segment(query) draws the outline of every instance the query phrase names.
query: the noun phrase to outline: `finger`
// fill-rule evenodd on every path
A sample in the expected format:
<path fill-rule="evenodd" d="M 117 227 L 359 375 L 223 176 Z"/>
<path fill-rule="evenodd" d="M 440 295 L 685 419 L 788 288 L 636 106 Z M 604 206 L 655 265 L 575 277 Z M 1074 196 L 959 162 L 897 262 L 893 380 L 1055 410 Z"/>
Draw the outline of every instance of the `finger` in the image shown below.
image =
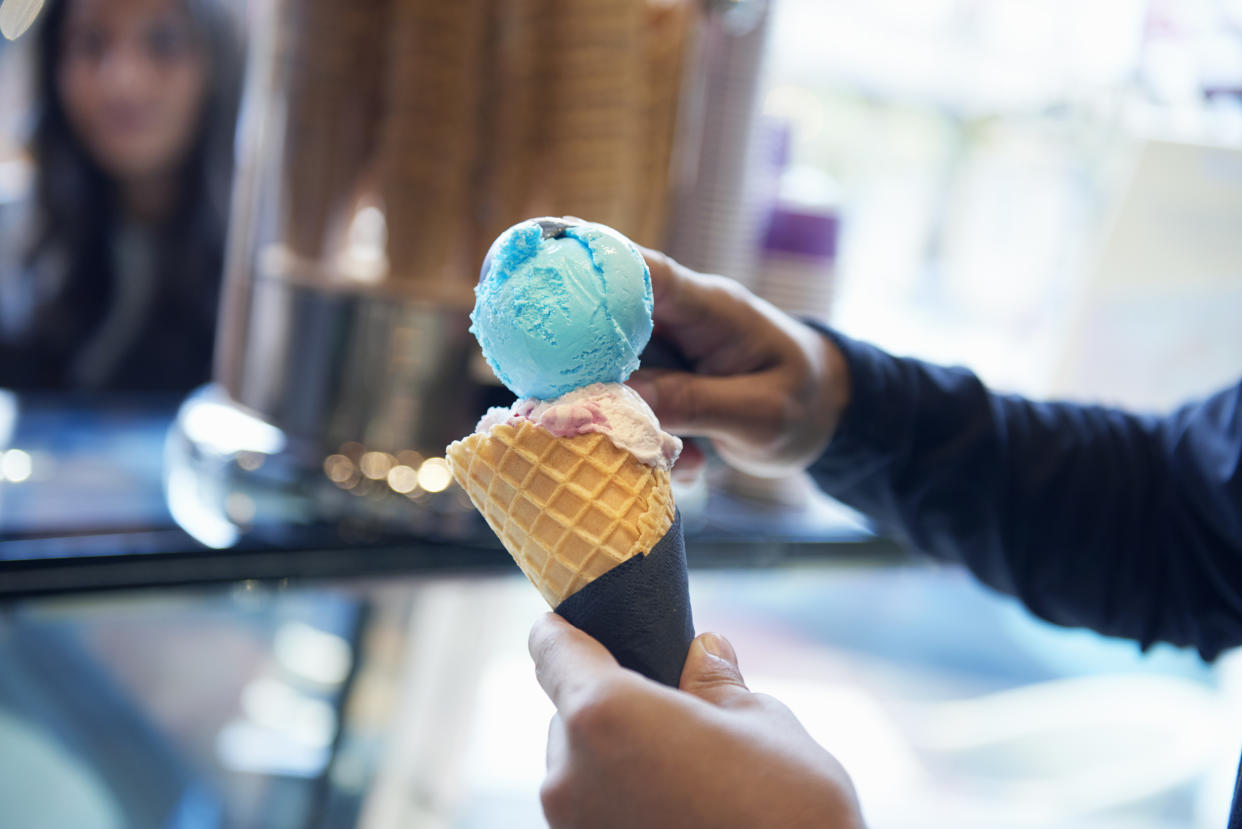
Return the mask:
<path fill-rule="evenodd" d="M 667 325 L 676 327 L 687 319 L 699 316 L 710 298 L 696 279 L 699 275 L 674 260 L 663 252 L 636 245 L 647 264 L 651 278 L 654 305 L 653 318 L 658 326 Z"/>
<path fill-rule="evenodd" d="M 716 634 L 706 632 L 693 641 L 684 666 L 680 681 L 680 689 L 716 705 L 726 706 L 751 695 L 742 677 L 736 654 L 728 640 Z"/>
<path fill-rule="evenodd" d="M 567 733 L 561 716 L 557 713 L 550 719 L 548 734 L 546 754 L 546 768 L 550 773 L 560 769 L 564 764 L 569 755 Z"/>
<path fill-rule="evenodd" d="M 697 273 L 675 262 L 660 252 L 642 249 L 652 275 L 654 335 L 672 347 L 671 351 L 701 374 L 731 375 L 759 371 L 777 363 L 781 346 L 787 341 L 790 327 L 797 325 L 788 316 L 751 293 L 734 281 L 717 275 Z"/>
<path fill-rule="evenodd" d="M 571 702 L 575 696 L 606 680 L 613 673 L 621 670 L 616 661 L 599 642 L 571 625 L 556 613 L 546 613 L 539 617 L 532 626 L 528 640 L 529 651 L 535 663 L 537 680 L 557 708 L 561 709 Z"/>
<path fill-rule="evenodd" d="M 675 269 L 681 266 L 666 254 L 660 251 L 636 244 L 638 250 L 642 256 L 648 268 L 651 279 L 653 295 L 656 304 L 660 304 L 670 291 L 675 291 L 675 283 L 680 275 Z"/>
<path fill-rule="evenodd" d="M 720 321 L 741 322 L 754 318 L 757 309 L 769 306 L 732 279 L 715 274 L 699 273 L 679 263 L 661 251 L 636 246 L 647 264 L 651 279 L 654 305 L 653 320 L 657 328 L 675 335 L 677 329 L 688 324 L 703 323 L 706 317 L 715 328 Z"/>
<path fill-rule="evenodd" d="M 656 369 L 639 369 L 627 382 L 650 405 L 664 430 L 678 434 L 711 437 L 725 437 L 744 434 L 760 439 L 781 428 L 783 413 L 781 396 L 771 393 L 773 385 L 760 373 L 725 376 L 712 376 Z"/>

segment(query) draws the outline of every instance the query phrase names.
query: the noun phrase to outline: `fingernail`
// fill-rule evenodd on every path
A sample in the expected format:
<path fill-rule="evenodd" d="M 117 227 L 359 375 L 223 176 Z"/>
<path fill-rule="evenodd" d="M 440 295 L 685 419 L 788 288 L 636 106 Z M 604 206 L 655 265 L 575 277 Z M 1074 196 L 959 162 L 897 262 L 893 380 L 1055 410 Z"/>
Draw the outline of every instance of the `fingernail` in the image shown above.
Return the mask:
<path fill-rule="evenodd" d="M 700 636 L 699 640 L 704 650 L 710 655 L 728 663 L 736 668 L 737 663 L 736 655 L 731 645 L 725 638 L 713 633 L 706 633 Z"/>

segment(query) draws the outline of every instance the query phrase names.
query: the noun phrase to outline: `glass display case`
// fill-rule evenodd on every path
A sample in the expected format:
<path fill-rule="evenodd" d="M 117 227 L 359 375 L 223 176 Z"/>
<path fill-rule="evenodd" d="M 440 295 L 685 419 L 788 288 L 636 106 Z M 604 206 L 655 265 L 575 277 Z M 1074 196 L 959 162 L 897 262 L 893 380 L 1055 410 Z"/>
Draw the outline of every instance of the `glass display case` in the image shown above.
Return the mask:
<path fill-rule="evenodd" d="M 35 814 L 55 825 L 139 827 L 542 826 L 538 791 L 550 705 L 535 682 L 525 647 L 526 631 L 543 604 L 477 517 L 435 534 L 327 512 L 316 521 L 280 513 L 281 502 L 256 502 L 251 523 L 231 546 L 211 549 L 174 521 L 164 457 L 177 409 L 175 400 L 84 401 L 8 398 L 11 432 L 0 462 L 0 645 L 6 670 L 0 673 L 0 767 L 6 767 L 0 809 L 7 824 Z M 714 467 L 703 487 L 678 493 L 687 517 L 692 602 L 698 629 L 721 631 L 735 643 L 750 687 L 781 697 L 851 771 L 872 826 L 1124 826 L 1145 829 L 1221 825 L 1236 762 L 1238 663 L 1231 656 L 1211 671 L 1193 655 L 1160 646 L 1144 656 L 1135 645 L 1035 622 L 1011 599 L 998 597 L 958 570 L 911 559 L 829 501 L 781 507 L 742 498 Z"/>
<path fill-rule="evenodd" d="M 1206 193 L 1221 216 L 1238 216 L 1236 121 L 1222 102 L 1200 106 L 1186 135 L 1156 137 L 1134 125 L 1159 120 L 1134 91 L 1145 79 L 1189 107 L 1169 62 L 1188 12 L 1156 2 L 1152 38 L 1140 3 L 1112 2 L 1090 17 L 1071 1 L 1051 3 L 1050 24 L 1023 2 L 848 3 L 844 2 L 603 2 L 550 24 L 545 3 L 279 1 L 258 7 L 215 382 L 188 396 L 0 395 L 0 825 L 272 829 L 287 827 L 544 827 L 538 799 L 551 706 L 535 682 L 525 644 L 531 619 L 546 608 L 448 475 L 439 451 L 503 394 L 473 350 L 465 317 L 483 246 L 510 221 L 554 209 L 604 220 L 699 267 L 759 281 L 765 215 L 773 200 L 807 196 L 834 237 L 821 268 L 784 271 L 792 295 L 818 277 L 834 324 L 899 351 L 968 363 L 992 383 L 1030 393 L 1099 389 L 1082 365 L 1092 347 L 1119 401 L 1161 405 L 1237 366 L 1237 237 L 1225 221 L 1182 235 L 1165 216 L 1197 215 Z M 779 696 L 850 771 L 873 829 L 1036 827 L 1163 829 L 1223 826 L 1242 738 L 1242 662 L 1231 653 L 1209 668 L 1190 652 L 1138 646 L 1044 624 L 960 571 L 915 557 L 798 478 L 775 486 L 731 474 L 712 458 L 705 479 L 676 493 L 684 517 L 695 625 L 733 640 L 750 687 Z M 1154 321 L 1175 345 L 1179 327 L 1216 344 L 1186 375 L 1110 358 L 1123 338 L 1088 337 L 1065 322 L 1083 313 L 1145 342 Z M 1168 282 L 1128 302 L 1132 260 L 1116 255 L 1137 238 L 1171 262 L 1190 239 L 1205 279 L 1167 305 Z M 28 180 L 16 140 L 0 141 L 0 202 Z M 1044 73 L 1065 38 L 1075 59 L 1063 74 Z M 7 82 L 13 48 L 0 51 L 0 101 L 15 98 Z M 590 56 L 565 45 L 576 36 L 592 41 Z M 534 37 L 548 23 L 555 50 Z"/>
<path fill-rule="evenodd" d="M 36 814 L 57 826 L 238 826 L 411 825 L 407 795 L 388 803 L 390 775 L 415 775 L 422 785 L 454 787 L 467 767 L 444 766 L 449 755 L 465 758 L 477 709 L 468 705 L 495 658 L 508 662 L 518 655 L 504 638 L 529 624 L 539 600 L 458 489 L 416 473 L 420 494 L 372 468 L 357 481 L 332 479 L 333 464 L 320 473 L 319 493 L 370 504 L 363 510 L 306 494 L 317 486 L 304 481 L 286 498 L 268 480 L 220 475 L 207 482 L 227 511 L 232 537 L 211 536 L 209 502 L 181 488 L 199 484 L 177 480 L 187 403 L 168 397 L 20 396 L 1 395 L 4 437 L 0 457 L 0 639 L 6 670 L 0 684 L 1 766 L 23 771 L 6 779 L 0 814 L 6 824 Z M 825 559 L 896 560 L 897 547 L 870 534 L 856 515 L 819 498 L 772 522 L 771 508 L 705 485 L 679 494 L 697 567 L 722 568 Z M 252 473 L 267 461 L 254 443 L 214 462 Z M 465 806 L 453 800 L 427 806 L 451 814 Z M 427 717 L 441 729 L 431 742 L 421 730 Z M 244 425 L 232 424 L 231 440 L 246 440 Z M 411 731 L 394 742 L 394 728 Z"/>

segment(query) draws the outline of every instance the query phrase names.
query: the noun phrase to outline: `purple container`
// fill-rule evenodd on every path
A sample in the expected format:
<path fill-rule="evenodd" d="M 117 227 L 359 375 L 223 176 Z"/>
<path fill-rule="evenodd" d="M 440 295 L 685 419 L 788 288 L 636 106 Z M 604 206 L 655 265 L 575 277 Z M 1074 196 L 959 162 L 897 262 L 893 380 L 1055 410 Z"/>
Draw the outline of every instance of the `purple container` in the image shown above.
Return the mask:
<path fill-rule="evenodd" d="M 778 254 L 789 254 L 829 263 L 835 259 L 839 233 L 839 215 L 826 209 L 802 208 L 779 204 L 774 206 L 763 241 L 763 251 L 765 255 Z"/>

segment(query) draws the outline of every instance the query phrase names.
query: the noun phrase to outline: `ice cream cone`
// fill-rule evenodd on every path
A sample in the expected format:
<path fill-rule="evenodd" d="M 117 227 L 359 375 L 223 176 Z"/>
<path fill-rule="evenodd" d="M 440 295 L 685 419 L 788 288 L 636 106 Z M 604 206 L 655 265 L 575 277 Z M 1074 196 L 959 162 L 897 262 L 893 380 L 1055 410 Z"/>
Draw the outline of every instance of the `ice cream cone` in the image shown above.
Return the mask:
<path fill-rule="evenodd" d="M 484 433 L 471 435 L 448 446 L 446 456 L 455 477 L 524 572 L 553 608 L 594 580 L 633 557 L 648 554 L 673 524 L 674 508 L 668 471 L 645 464 L 597 432 L 561 438 L 525 419 L 515 425 L 501 424 Z"/>

